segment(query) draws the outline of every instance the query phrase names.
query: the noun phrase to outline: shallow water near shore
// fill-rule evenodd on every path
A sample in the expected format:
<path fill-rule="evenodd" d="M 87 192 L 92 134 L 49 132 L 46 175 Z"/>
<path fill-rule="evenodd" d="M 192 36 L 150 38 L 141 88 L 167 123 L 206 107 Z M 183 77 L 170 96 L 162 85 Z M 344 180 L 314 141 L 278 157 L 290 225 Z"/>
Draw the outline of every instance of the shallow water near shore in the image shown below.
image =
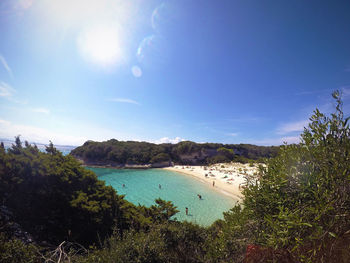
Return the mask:
<path fill-rule="evenodd" d="M 190 176 L 175 172 L 159 169 L 136 170 L 130 169 L 118 169 L 86 167 L 96 173 L 99 179 L 105 181 L 107 185 L 111 185 L 118 192 L 116 193 L 125 195 L 125 199 L 133 203 L 148 206 L 155 204 L 154 200 L 160 198 L 168 201 L 172 201 L 180 212 L 174 216 L 179 220 L 183 221 L 185 220 L 199 224 L 203 226 L 208 226 L 218 219 L 223 219 L 223 213 L 233 207 L 237 201 L 228 196 L 212 189 L 204 183 Z M 186 217 L 185 210 L 188 206 L 189 213 Z M 202 200 L 199 200 L 197 194 L 202 195 Z M 161 189 L 158 188 L 160 183 Z"/>

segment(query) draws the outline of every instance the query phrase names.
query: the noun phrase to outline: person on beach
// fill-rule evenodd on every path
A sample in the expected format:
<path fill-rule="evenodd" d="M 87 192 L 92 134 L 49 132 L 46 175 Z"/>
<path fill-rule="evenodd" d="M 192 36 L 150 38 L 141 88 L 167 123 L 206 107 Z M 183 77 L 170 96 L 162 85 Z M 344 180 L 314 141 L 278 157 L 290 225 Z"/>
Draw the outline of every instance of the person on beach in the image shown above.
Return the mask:
<path fill-rule="evenodd" d="M 186 215 L 188 215 L 188 208 L 186 206 Z"/>
<path fill-rule="evenodd" d="M 161 185 L 159 183 L 159 189 L 161 189 Z"/>
<path fill-rule="evenodd" d="M 215 181 L 213 181 L 213 188 L 215 185 Z"/>

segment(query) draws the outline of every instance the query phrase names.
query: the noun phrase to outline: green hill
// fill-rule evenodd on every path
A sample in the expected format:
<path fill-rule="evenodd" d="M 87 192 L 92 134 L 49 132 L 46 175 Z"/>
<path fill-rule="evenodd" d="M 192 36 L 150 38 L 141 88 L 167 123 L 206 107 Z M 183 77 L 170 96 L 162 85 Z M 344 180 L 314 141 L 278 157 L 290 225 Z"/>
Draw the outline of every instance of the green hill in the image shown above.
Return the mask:
<path fill-rule="evenodd" d="M 87 141 L 81 146 L 74 149 L 70 154 L 77 158 L 83 160 L 85 164 L 120 166 L 127 164 L 136 164 L 141 165 L 150 164 L 157 165 L 162 164 L 167 167 L 170 162 L 181 164 L 207 164 L 233 161 L 246 162 L 251 159 L 256 160 L 274 157 L 278 154 L 279 147 L 271 146 L 270 147 L 245 144 L 237 144 L 201 143 L 202 144 L 189 141 L 185 141 L 174 144 L 155 144 L 146 142 L 126 141 L 120 141 L 112 139 L 107 141 L 101 142 Z"/>

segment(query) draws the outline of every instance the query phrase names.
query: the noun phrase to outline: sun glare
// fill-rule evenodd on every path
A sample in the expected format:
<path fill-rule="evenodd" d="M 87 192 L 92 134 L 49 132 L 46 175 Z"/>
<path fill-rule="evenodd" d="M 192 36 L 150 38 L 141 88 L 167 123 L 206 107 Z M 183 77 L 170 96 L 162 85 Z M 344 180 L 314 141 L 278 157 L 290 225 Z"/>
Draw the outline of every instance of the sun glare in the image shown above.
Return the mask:
<path fill-rule="evenodd" d="M 52 0 L 48 1 L 40 1 L 43 12 L 47 12 L 49 15 L 49 19 L 51 19 L 57 23 L 63 24 L 70 27 L 75 26 L 80 26 L 90 20 L 91 22 L 91 19 L 96 20 L 103 18 L 102 14 L 106 14 L 112 6 L 110 0 Z"/>
<path fill-rule="evenodd" d="M 78 51 L 86 61 L 96 65 L 109 68 L 122 62 L 126 61 L 128 56 L 126 42 L 131 31 L 137 20 L 138 8 L 137 1 L 121 0 L 38 0 L 33 4 L 36 15 L 45 21 L 43 28 L 45 30 L 49 29 L 50 34 L 53 28 L 62 35 L 62 39 L 74 35 L 76 42 Z M 24 2 L 30 2 L 35 0 L 20 0 Z"/>
<path fill-rule="evenodd" d="M 106 26 L 94 26 L 96 27 L 89 28 L 83 31 L 78 37 L 77 43 L 80 51 L 84 58 L 91 62 L 98 64 L 102 66 L 111 66 L 116 64 L 122 61 L 123 57 L 123 53 L 121 47 L 120 34 L 117 29 L 112 27 Z"/>

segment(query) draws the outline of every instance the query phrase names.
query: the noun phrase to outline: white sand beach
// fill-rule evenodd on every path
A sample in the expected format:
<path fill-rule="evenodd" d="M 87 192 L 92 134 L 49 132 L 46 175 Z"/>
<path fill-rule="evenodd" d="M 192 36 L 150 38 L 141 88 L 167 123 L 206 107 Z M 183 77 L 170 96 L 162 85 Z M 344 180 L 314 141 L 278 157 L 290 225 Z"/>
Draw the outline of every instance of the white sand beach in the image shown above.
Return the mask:
<path fill-rule="evenodd" d="M 201 181 L 206 183 L 214 189 L 223 193 L 235 199 L 235 200 L 242 201 L 242 196 L 241 191 L 246 183 L 246 176 L 253 176 L 257 175 L 258 171 L 258 164 L 254 164 L 252 167 L 250 164 L 234 163 L 220 163 L 215 165 L 205 166 L 197 166 L 177 165 L 172 167 L 162 168 L 164 169 L 181 173 L 192 176 Z"/>

